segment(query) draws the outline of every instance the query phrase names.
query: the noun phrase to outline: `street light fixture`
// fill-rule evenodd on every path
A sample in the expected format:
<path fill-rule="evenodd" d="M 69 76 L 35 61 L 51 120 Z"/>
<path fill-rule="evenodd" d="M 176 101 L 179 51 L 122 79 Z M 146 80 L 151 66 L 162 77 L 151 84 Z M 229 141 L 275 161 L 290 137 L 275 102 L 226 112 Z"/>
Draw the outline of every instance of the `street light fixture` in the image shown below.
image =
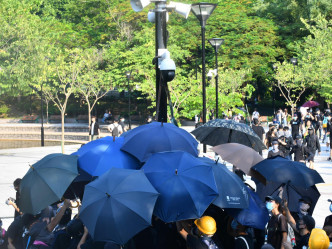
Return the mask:
<path fill-rule="evenodd" d="M 131 130 L 131 113 L 130 115 L 131 109 L 131 94 L 130 85 L 131 71 L 126 71 L 126 75 L 128 82 L 128 118 L 129 130 Z"/>
<path fill-rule="evenodd" d="M 224 39 L 218 38 L 211 38 L 213 39 L 209 39 L 209 42 L 214 49 L 215 51 L 215 66 L 216 74 L 215 78 L 216 90 L 216 118 L 218 118 L 218 111 L 219 107 L 218 102 L 218 51 L 220 47 L 224 42 Z"/>
<path fill-rule="evenodd" d="M 216 4 L 206 3 L 203 2 L 201 3 L 192 4 L 191 9 L 194 14 L 200 22 L 201 27 L 202 39 L 202 85 L 203 105 L 203 123 L 206 123 L 206 78 L 205 61 L 205 28 L 206 22 L 216 7 L 217 6 Z M 204 143 L 203 148 L 203 152 L 206 153 L 206 146 Z"/>

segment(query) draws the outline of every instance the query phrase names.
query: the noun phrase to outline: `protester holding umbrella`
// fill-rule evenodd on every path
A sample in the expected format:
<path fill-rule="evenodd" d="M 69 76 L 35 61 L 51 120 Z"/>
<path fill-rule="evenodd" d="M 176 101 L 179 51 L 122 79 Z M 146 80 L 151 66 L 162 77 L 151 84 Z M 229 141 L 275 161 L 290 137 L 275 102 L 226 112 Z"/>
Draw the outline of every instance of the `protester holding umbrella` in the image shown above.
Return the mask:
<path fill-rule="evenodd" d="M 185 229 L 183 229 L 179 232 L 184 239 L 186 240 L 188 249 L 211 249 L 209 248 L 217 249 L 221 249 L 222 247 L 218 241 L 213 236 L 215 233 L 217 229 L 216 228 L 216 223 L 214 219 L 212 217 L 208 216 L 204 216 L 195 220 L 195 222 L 194 222 L 196 226 L 193 230 L 193 234 L 189 234 Z"/>
<path fill-rule="evenodd" d="M 267 243 L 272 245 L 275 249 L 285 249 L 285 244 L 287 243 L 287 239 L 288 227 L 286 218 L 282 213 L 281 199 L 277 195 L 276 197 L 268 196 L 265 199 L 266 203 L 266 207 L 271 213 L 271 217 L 267 225 L 266 232 L 266 237 Z"/>
<path fill-rule="evenodd" d="M 69 199 L 65 199 L 63 203 L 63 205 L 60 210 L 57 214 L 52 220 L 48 219 L 48 220 L 43 219 L 41 220 L 39 219 L 39 215 L 33 216 L 32 215 L 32 220 L 30 220 L 29 232 L 30 238 L 29 238 L 27 243 L 26 248 L 34 249 L 38 249 L 47 248 L 52 245 L 54 239 L 54 235 L 52 232 L 54 229 L 58 224 L 64 215 L 67 208 L 71 207 L 71 203 Z"/>
<path fill-rule="evenodd" d="M 309 133 L 307 137 L 305 137 L 304 141 L 304 145 L 306 145 L 311 153 L 316 154 L 316 150 L 318 150 L 318 154 L 320 154 L 321 150 L 319 140 L 312 127 L 309 128 Z M 314 164 L 313 166 L 314 161 L 314 157 L 313 157 L 309 159 L 309 163 L 310 163 L 309 167 L 310 169 L 314 169 Z"/>

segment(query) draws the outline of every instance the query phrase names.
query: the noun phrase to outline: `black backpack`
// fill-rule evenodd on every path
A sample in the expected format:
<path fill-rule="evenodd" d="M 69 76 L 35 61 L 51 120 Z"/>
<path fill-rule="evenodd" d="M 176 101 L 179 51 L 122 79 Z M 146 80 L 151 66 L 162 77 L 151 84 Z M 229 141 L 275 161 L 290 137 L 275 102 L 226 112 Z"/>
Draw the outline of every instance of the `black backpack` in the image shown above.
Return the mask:
<path fill-rule="evenodd" d="M 112 136 L 114 137 L 118 137 L 119 133 L 118 127 L 119 125 L 119 123 L 116 127 L 114 123 L 114 128 L 112 130 Z"/>

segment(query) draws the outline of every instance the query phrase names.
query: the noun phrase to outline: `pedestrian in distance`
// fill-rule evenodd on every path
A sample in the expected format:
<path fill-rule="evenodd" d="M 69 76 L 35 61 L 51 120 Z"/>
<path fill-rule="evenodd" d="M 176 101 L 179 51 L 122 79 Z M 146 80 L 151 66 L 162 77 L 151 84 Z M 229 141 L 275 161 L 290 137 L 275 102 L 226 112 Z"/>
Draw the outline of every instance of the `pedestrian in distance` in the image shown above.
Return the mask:
<path fill-rule="evenodd" d="M 264 141 L 263 136 L 264 138 L 265 132 L 264 128 L 260 125 L 260 124 L 258 120 L 259 119 L 254 119 L 253 122 L 254 126 L 253 124 L 252 128 L 254 131 L 259 137 L 262 141 Z M 262 151 L 259 151 L 259 154 L 262 155 Z"/>
<path fill-rule="evenodd" d="M 195 220 L 195 225 L 196 225 L 193 230 L 192 233 L 188 233 L 185 229 L 183 229 L 179 232 L 182 237 L 186 240 L 186 244 L 188 249 L 220 249 L 222 248 L 220 244 L 214 236 L 215 232 L 216 234 L 217 226 L 215 221 L 212 217 L 208 216 L 204 216 L 200 218 Z"/>
<path fill-rule="evenodd" d="M 322 139 L 322 134 L 323 128 L 322 124 L 324 116 L 323 116 L 318 108 L 317 107 L 315 114 L 314 113 L 315 123 L 315 131 L 318 137 L 318 131 L 319 133 L 319 139 Z"/>
<path fill-rule="evenodd" d="M 290 122 L 292 133 L 292 137 L 295 141 L 295 139 L 299 134 L 300 136 L 300 131 L 301 121 L 296 113 L 295 113 Z"/>
<path fill-rule="evenodd" d="M 21 178 L 17 178 L 13 183 L 14 188 L 16 192 L 16 197 L 15 199 L 10 197 L 10 198 L 7 199 L 6 202 L 7 205 L 11 205 L 15 210 L 14 217 L 15 218 L 23 213 L 20 212 L 19 204 L 20 198 L 20 188 Z"/>
<path fill-rule="evenodd" d="M 109 125 L 108 128 L 109 132 L 111 133 L 113 137 L 119 137 L 123 132 L 122 127 L 119 123 L 119 120 L 118 119 L 114 119 L 114 123 Z"/>
<path fill-rule="evenodd" d="M 89 134 L 91 137 L 91 139 L 92 141 L 98 139 L 100 135 L 100 131 L 98 122 L 96 121 L 96 117 L 94 116 L 92 116 L 91 121 L 91 123 L 89 127 Z"/>
<path fill-rule="evenodd" d="M 327 139 L 326 146 L 326 150 L 330 149 L 330 155 L 328 159 L 328 161 L 331 161 L 332 155 L 332 133 L 331 135 L 332 129 L 332 114 L 330 114 L 327 119 L 328 120 L 327 124 L 326 133 Z"/>
<path fill-rule="evenodd" d="M 258 113 L 257 108 L 255 108 L 253 114 L 252 112 L 252 116 L 253 120 L 257 119 L 258 121 L 260 117 L 259 111 Z"/>
<path fill-rule="evenodd" d="M 305 163 L 307 161 L 311 160 L 314 156 L 314 154 L 307 148 L 308 147 L 303 145 L 303 140 L 301 136 L 299 134 L 296 138 L 295 143 L 290 152 L 290 156 L 292 156 L 293 153 L 294 155 L 294 161 Z"/>
<path fill-rule="evenodd" d="M 318 155 L 319 153 L 320 155 L 321 149 L 318 137 L 317 136 L 314 132 L 314 130 L 311 126 L 308 131 L 308 135 L 305 138 L 303 143 L 313 155 L 317 154 L 316 153 L 316 151 L 318 151 Z M 313 157 L 308 160 L 309 162 L 309 167 L 310 169 L 314 169 L 314 156 Z"/>
<path fill-rule="evenodd" d="M 268 196 L 265 199 L 266 203 L 266 207 L 270 213 L 271 215 L 267 225 L 265 235 L 266 239 L 266 243 L 271 245 L 276 249 L 285 249 L 285 245 L 287 245 L 288 224 L 286 218 L 282 213 L 281 198 L 277 196 L 276 197 Z"/>

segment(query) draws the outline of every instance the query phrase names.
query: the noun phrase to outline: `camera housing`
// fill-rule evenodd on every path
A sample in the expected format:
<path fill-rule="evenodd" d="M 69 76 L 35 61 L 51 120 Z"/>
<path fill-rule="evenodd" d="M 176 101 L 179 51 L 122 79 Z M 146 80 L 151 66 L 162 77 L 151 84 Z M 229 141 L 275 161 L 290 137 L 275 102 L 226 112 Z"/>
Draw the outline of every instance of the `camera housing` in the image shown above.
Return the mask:
<path fill-rule="evenodd" d="M 168 82 L 173 80 L 175 78 L 175 74 L 176 66 L 174 62 L 170 57 L 170 55 L 169 51 L 166 50 L 162 55 L 160 65 L 159 65 L 162 76 L 164 80 Z"/>

